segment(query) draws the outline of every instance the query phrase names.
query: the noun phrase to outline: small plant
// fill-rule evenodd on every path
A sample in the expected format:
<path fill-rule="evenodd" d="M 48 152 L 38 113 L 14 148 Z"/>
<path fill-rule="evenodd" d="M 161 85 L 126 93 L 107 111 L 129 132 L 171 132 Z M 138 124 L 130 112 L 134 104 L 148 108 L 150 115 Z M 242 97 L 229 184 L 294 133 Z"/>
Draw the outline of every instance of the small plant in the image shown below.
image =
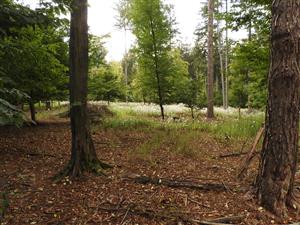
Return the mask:
<path fill-rule="evenodd" d="M 7 194 L 8 193 L 4 192 L 2 194 L 1 192 L 0 205 L 0 222 L 4 217 L 6 212 L 9 206 L 9 202 L 8 199 Z"/>

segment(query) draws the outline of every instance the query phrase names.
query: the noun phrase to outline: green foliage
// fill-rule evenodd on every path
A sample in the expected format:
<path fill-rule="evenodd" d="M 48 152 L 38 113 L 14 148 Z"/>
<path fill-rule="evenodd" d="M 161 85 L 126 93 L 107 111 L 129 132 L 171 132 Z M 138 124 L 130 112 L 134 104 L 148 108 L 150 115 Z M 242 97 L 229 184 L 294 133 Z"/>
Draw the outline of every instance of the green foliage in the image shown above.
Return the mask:
<path fill-rule="evenodd" d="M 120 99 L 124 95 L 123 93 L 122 84 L 117 74 L 115 70 L 114 72 L 114 67 L 115 66 L 109 65 L 91 70 L 88 83 L 89 85 L 89 99 L 92 100 L 97 100 L 95 101 L 104 100 L 110 102 L 116 99 Z"/>
<path fill-rule="evenodd" d="M 186 63 L 187 67 L 183 74 L 188 73 L 188 75 L 181 78 L 182 83 L 181 88 L 178 88 L 179 93 L 177 93 L 178 98 L 179 98 L 177 102 L 183 103 L 192 110 L 192 114 L 195 107 L 196 108 L 203 108 L 206 104 L 206 93 L 205 89 L 203 71 L 207 70 L 206 69 L 206 65 L 203 64 L 207 62 L 203 54 L 202 55 L 198 45 L 192 49 L 187 46 L 182 45 L 180 48 L 180 52 L 182 60 Z"/>
<path fill-rule="evenodd" d="M 207 61 L 208 53 L 207 49 L 208 33 L 208 11 L 207 4 L 201 8 L 200 12 L 202 19 L 198 25 L 195 31 L 196 37 L 197 37 L 194 49 L 191 53 L 192 59 L 189 60 L 192 62 L 192 68 L 195 72 L 197 80 L 199 91 L 200 91 L 199 96 L 198 105 L 201 107 L 207 106 L 206 88 L 207 72 Z M 219 27 L 222 19 L 222 14 L 219 13 L 218 8 L 221 3 L 220 1 L 215 1 L 215 13 L 213 29 L 214 32 L 213 37 L 213 56 L 214 66 L 213 64 L 214 72 L 214 105 L 218 106 L 223 105 L 222 92 L 222 84 L 221 73 L 225 73 L 224 69 L 225 49 L 223 46 L 223 28 Z M 223 71 L 221 71 L 221 63 L 223 64 Z M 223 61 L 221 62 L 220 54 L 222 55 Z M 231 48 L 227 46 L 228 50 Z"/>
<path fill-rule="evenodd" d="M 107 56 L 107 51 L 104 46 L 104 39 L 110 36 L 106 35 L 100 37 L 95 35 L 89 34 L 89 68 L 98 68 L 106 64 L 105 60 L 106 54 Z"/>
<path fill-rule="evenodd" d="M 1 88 L 1 81 L 0 83 L 0 126 L 7 125 L 14 125 L 18 126 L 22 125 L 24 118 L 23 112 L 18 107 L 14 105 L 20 103 L 22 100 L 30 98 L 26 94 L 16 89 L 7 89 L 2 86 Z M 10 103 L 12 102 L 15 104 Z"/>
<path fill-rule="evenodd" d="M 118 13 L 118 15 L 116 19 L 117 21 L 116 26 L 120 29 L 124 29 L 125 31 L 129 28 L 130 24 L 130 18 L 129 14 L 130 0 L 120 0 L 116 6 L 116 10 Z"/>
<path fill-rule="evenodd" d="M 67 67 L 62 63 L 66 63 L 67 59 L 67 47 L 59 33 L 51 28 L 44 30 L 38 27 L 29 27 L 18 30 L 18 38 L 8 37 L 3 40 L 3 45 L 1 46 L 0 63 L 6 76 L 7 76 L 14 82 L 11 86 L 12 88 L 16 88 L 24 92 L 30 96 L 31 100 L 35 102 L 41 100 L 62 99 L 66 96 L 67 80 L 66 71 L 67 73 Z"/>
<path fill-rule="evenodd" d="M 3 192 L 3 194 L 1 191 L 0 195 L 1 193 L 0 204 L 0 219 L 3 219 L 7 210 L 9 206 L 9 202 L 7 197 L 7 193 Z"/>
<path fill-rule="evenodd" d="M 267 34 L 270 32 L 271 16 L 271 12 L 270 1 L 260 0 L 248 0 L 246 1 L 238 1 L 233 4 L 232 9 L 226 16 L 226 13 L 224 17 L 227 21 L 229 26 L 234 30 L 239 30 L 243 28 L 255 30 L 256 33 L 262 33 Z"/>
<path fill-rule="evenodd" d="M 252 108 L 256 108 L 261 109 L 266 105 L 267 91 L 267 78 L 269 62 L 269 48 L 267 39 L 253 37 L 253 39 L 237 45 L 233 50 L 233 56 L 231 65 L 230 88 L 230 102 L 232 106 L 239 107 L 244 107 L 248 106 Z"/>
<path fill-rule="evenodd" d="M 2 0 L 0 6 L 0 36 L 12 35 L 13 33 L 11 29 L 12 28 L 20 29 L 21 28 L 29 26 L 33 26 L 37 24 L 44 24 L 48 20 L 46 15 L 43 14 L 39 12 L 32 10 L 28 7 L 16 3 L 12 0 Z"/>
<path fill-rule="evenodd" d="M 21 105 L 28 101 L 34 102 L 42 100 L 49 100 L 54 99 L 61 100 L 66 98 L 67 90 L 67 77 L 68 51 L 68 45 L 63 41 L 66 36 L 65 25 L 67 24 L 65 19 L 59 19 L 54 13 L 42 8 L 34 10 L 10 0 L 5 0 L 0 6 L 0 79 L 1 103 L 0 116 L 1 124 L 9 124 L 16 123 L 18 126 L 21 122 L 23 117 L 20 108 L 15 105 Z"/>
<path fill-rule="evenodd" d="M 169 53 L 171 49 L 171 42 L 174 32 L 172 29 L 171 11 L 170 7 L 163 4 L 161 0 L 149 0 L 145 1 L 141 0 L 131 0 L 129 15 L 133 33 L 137 38 L 137 49 L 136 47 L 138 66 L 138 86 L 143 99 L 147 98 L 151 101 L 156 102 L 160 102 L 160 104 L 165 104 L 170 93 L 170 89 L 172 80 L 171 76 L 174 74 L 170 73 L 171 64 L 170 66 L 171 58 Z"/>

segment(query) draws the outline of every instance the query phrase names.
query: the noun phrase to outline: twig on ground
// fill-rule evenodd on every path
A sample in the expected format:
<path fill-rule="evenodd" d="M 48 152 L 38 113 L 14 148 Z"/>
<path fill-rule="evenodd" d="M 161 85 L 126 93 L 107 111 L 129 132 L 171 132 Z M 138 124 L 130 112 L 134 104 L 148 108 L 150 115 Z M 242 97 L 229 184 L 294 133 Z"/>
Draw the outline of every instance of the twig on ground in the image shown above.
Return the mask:
<path fill-rule="evenodd" d="M 126 218 L 130 209 L 131 208 L 128 208 L 120 224 L 123 225 Z"/>
<path fill-rule="evenodd" d="M 224 181 L 222 181 L 222 183 L 226 189 L 226 190 L 232 194 L 233 194 L 233 193 L 230 188 L 226 185 Z"/>
<path fill-rule="evenodd" d="M 210 208 L 210 206 L 206 205 L 195 200 L 190 197 L 188 197 L 188 200 L 198 205 L 206 208 Z"/>

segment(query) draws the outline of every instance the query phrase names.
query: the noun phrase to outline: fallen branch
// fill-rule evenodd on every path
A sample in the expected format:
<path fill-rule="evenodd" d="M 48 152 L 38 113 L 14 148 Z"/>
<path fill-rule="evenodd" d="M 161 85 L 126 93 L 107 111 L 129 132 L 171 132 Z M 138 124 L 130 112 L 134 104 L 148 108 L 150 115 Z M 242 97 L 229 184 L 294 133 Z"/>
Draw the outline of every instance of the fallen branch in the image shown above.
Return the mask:
<path fill-rule="evenodd" d="M 56 158 L 60 158 L 62 157 L 58 157 L 56 156 L 51 154 L 37 153 L 23 153 L 29 156 L 38 156 L 47 157 Z"/>
<path fill-rule="evenodd" d="M 127 176 L 122 178 L 129 180 L 133 180 L 135 183 L 144 184 L 148 184 L 161 185 L 170 187 L 175 188 L 187 188 L 196 190 L 213 191 L 225 191 L 227 190 L 226 186 L 222 183 L 196 183 L 191 181 L 183 180 L 174 180 L 163 178 L 153 178 L 145 176 L 135 175 L 130 175 L 132 176 Z"/>
<path fill-rule="evenodd" d="M 189 215 L 187 215 L 183 212 L 156 212 L 152 210 L 148 209 L 142 209 L 138 208 L 134 205 L 132 205 L 127 208 L 121 208 L 117 209 L 115 206 L 111 207 L 100 207 L 97 209 L 102 210 L 108 212 L 120 212 L 125 214 L 125 215 L 122 220 L 122 223 L 124 223 L 124 218 L 126 218 L 128 214 L 136 215 L 151 219 L 155 218 L 164 220 L 179 221 L 190 223 L 196 223 L 202 225 L 226 225 L 234 223 L 241 223 L 245 216 L 237 216 L 223 217 L 214 219 L 200 220 L 191 219 Z"/>
<path fill-rule="evenodd" d="M 241 152 L 237 153 L 231 153 L 220 155 L 219 158 L 223 158 L 234 157 L 239 157 L 239 156 L 248 154 L 250 152 Z"/>
<path fill-rule="evenodd" d="M 256 151 L 256 148 L 260 140 L 263 135 L 265 128 L 265 126 L 262 126 L 259 130 L 255 138 L 253 145 L 251 149 L 243 161 L 240 167 L 240 172 L 239 170 L 238 177 L 239 179 L 243 179 L 244 178 L 247 171 L 252 160 L 259 152 Z"/>
<path fill-rule="evenodd" d="M 242 215 L 240 216 L 235 216 L 221 217 L 219 218 L 207 220 L 210 222 L 221 223 L 239 223 L 246 218 L 244 217 L 246 216 Z"/>

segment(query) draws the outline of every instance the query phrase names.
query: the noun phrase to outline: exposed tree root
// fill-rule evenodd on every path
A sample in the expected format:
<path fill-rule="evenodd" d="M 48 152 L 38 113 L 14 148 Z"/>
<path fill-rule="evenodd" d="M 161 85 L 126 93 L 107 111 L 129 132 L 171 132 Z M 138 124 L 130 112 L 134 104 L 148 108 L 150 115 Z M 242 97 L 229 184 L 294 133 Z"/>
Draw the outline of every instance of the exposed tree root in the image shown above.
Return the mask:
<path fill-rule="evenodd" d="M 113 166 L 109 164 L 103 162 L 99 160 L 95 160 L 87 162 L 88 161 L 83 161 L 77 165 L 76 165 L 74 160 L 71 160 L 63 170 L 58 174 L 53 177 L 54 182 L 58 182 L 65 177 L 69 176 L 70 177 L 78 177 L 84 173 L 82 172 L 86 172 L 93 173 L 100 176 L 106 176 L 106 173 L 105 175 L 104 170 L 108 169 L 113 168 Z"/>
<path fill-rule="evenodd" d="M 296 209 L 299 215 L 300 209 L 300 192 L 298 188 L 300 187 L 294 187 L 292 194 L 288 196 L 287 201 L 287 203 L 286 203 L 288 207 L 293 208 L 295 211 Z"/>
<path fill-rule="evenodd" d="M 128 180 L 132 180 L 137 183 L 144 184 L 149 184 L 162 185 L 174 188 L 188 188 L 197 190 L 212 191 L 225 191 L 227 190 L 226 186 L 222 183 L 196 183 L 191 181 L 183 180 L 174 180 L 163 178 L 152 178 L 150 177 L 137 175 L 133 174 L 133 175 L 123 177 L 123 178 Z"/>

